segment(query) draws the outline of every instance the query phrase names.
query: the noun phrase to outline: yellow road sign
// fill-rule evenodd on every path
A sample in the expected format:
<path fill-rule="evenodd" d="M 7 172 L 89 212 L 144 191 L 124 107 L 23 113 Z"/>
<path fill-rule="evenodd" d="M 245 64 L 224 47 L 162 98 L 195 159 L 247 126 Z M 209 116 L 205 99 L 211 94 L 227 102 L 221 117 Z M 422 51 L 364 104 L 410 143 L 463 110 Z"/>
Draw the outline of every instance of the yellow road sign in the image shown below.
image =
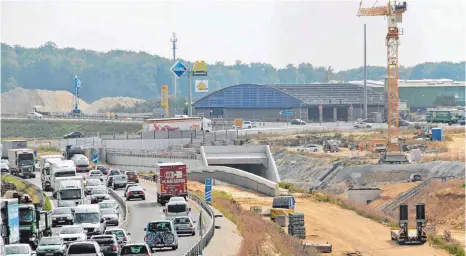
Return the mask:
<path fill-rule="evenodd" d="M 203 61 L 196 61 L 193 65 L 193 76 L 207 76 L 207 64 Z"/>

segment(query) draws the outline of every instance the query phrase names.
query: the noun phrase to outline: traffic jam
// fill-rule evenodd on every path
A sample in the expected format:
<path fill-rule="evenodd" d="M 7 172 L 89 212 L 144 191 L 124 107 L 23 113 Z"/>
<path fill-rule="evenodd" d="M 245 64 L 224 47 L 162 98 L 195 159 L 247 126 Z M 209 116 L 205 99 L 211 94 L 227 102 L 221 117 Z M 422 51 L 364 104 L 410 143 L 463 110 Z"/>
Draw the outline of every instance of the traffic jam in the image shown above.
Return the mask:
<path fill-rule="evenodd" d="M 53 155 L 41 156 L 39 162 L 40 181 L 43 190 L 49 192 L 50 198 L 55 206 L 49 211 L 40 209 L 28 199 L 28 195 L 9 190 L 2 199 L 2 225 L 6 224 L 10 231 L 2 233 L 2 255 L 31 255 L 44 256 L 77 255 L 149 255 L 159 249 L 177 250 L 181 234 L 188 236 L 196 236 L 196 221 L 189 216 L 191 209 L 187 201 L 187 178 L 186 165 L 182 163 L 157 163 L 154 179 L 157 187 L 157 201 L 163 208 L 162 218 L 149 221 L 143 229 L 145 235 L 143 241 L 133 241 L 129 232 L 120 226 L 123 221 L 122 210 L 118 202 L 113 199 L 109 190 L 122 190 L 125 201 L 146 201 L 146 191 L 140 183 L 140 175 L 134 170 L 124 170 L 98 165 L 90 166 L 87 158 L 79 148 L 68 147 L 63 155 Z M 75 165 L 79 161 L 79 168 Z"/>

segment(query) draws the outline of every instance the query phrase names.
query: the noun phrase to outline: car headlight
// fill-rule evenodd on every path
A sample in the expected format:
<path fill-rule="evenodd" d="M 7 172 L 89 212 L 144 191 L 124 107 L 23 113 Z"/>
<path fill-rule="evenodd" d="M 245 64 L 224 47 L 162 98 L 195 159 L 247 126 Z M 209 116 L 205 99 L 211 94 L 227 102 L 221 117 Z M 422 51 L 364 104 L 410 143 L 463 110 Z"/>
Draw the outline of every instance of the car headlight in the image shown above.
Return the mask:
<path fill-rule="evenodd" d="M 72 218 L 68 216 L 69 217 L 66 217 L 67 220 L 71 220 Z"/>
<path fill-rule="evenodd" d="M 56 220 L 56 217 L 52 217 L 52 220 Z"/>

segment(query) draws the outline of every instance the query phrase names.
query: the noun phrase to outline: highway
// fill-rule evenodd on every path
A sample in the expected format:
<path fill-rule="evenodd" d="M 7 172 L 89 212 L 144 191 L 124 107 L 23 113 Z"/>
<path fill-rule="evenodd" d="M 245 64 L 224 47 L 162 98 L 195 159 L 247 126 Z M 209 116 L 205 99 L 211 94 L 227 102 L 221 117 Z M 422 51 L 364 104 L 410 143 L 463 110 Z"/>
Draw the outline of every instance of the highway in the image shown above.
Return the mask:
<path fill-rule="evenodd" d="M 162 207 L 156 201 L 156 193 L 157 189 L 155 185 L 151 183 L 142 181 L 141 184 L 144 188 L 146 193 L 146 201 L 138 200 L 126 201 L 126 204 L 130 212 L 128 221 L 124 224 L 126 231 L 130 233 L 131 241 L 134 242 L 143 242 L 145 237 L 144 229 L 148 221 L 163 219 Z M 177 256 L 184 255 L 196 242 L 200 240 L 199 230 L 196 230 L 196 236 L 179 235 L 179 246 L 177 250 L 173 251 L 169 248 L 162 250 L 158 248 L 155 254 L 157 255 L 161 254 L 169 256 Z M 190 201 L 191 212 L 190 217 L 198 223 L 200 207 L 196 208 L 194 203 Z M 212 221 L 205 211 L 203 213 L 203 219 L 205 220 L 204 227 L 208 228 L 212 223 Z M 35 186 L 41 187 L 40 175 L 38 172 L 36 178 L 27 180 L 37 185 Z M 51 192 L 45 192 L 46 194 L 52 201 L 55 207 L 57 205 L 57 201 L 53 199 Z M 118 189 L 115 193 L 124 199 L 123 195 L 124 189 Z M 52 229 L 53 234 L 58 234 L 60 227 L 57 227 Z M 88 197 L 85 204 L 90 204 Z M 106 228 L 113 228 L 116 226 L 109 226 Z M 124 220 L 120 219 L 120 226 L 123 221 Z M 121 218 L 123 215 L 120 211 Z"/>

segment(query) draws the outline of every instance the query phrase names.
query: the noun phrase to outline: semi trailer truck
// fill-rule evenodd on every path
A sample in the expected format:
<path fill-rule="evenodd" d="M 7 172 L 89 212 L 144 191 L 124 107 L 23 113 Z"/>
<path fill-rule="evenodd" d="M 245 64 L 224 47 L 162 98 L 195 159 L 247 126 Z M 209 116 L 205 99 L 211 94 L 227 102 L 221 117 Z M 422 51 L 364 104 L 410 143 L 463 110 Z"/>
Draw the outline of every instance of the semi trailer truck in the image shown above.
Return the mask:
<path fill-rule="evenodd" d="M 179 162 L 174 163 L 157 163 L 156 168 L 156 176 L 157 180 L 156 182 L 158 187 L 157 192 L 157 201 L 163 205 L 164 205 L 169 201 L 171 197 L 180 196 L 187 198 L 187 171 L 186 164 Z"/>

